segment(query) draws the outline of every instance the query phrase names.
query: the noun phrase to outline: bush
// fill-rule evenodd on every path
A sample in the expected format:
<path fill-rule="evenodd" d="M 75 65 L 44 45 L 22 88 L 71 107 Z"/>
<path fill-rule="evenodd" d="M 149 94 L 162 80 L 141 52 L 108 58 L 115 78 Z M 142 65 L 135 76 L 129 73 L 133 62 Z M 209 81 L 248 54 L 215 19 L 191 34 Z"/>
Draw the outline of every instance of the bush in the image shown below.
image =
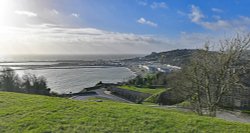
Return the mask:
<path fill-rule="evenodd" d="M 244 110 L 240 112 L 248 114 L 250 115 L 250 110 Z"/>

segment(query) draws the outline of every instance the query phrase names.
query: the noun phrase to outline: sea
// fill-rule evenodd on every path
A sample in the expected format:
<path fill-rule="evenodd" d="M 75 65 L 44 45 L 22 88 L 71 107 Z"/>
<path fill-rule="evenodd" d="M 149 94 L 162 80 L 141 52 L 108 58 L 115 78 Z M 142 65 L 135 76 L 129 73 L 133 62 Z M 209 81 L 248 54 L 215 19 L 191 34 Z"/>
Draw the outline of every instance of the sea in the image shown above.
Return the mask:
<path fill-rule="evenodd" d="M 125 67 L 117 67 L 95 66 L 86 66 L 82 67 L 72 66 L 63 66 L 59 68 L 61 69 L 50 67 L 38 67 L 40 66 L 49 65 L 53 65 L 58 63 L 62 63 L 65 61 L 86 61 L 109 60 L 119 60 L 145 56 L 143 55 L 14 55 L 10 56 L 0 56 L 0 67 L 9 67 L 15 70 L 15 71 L 20 77 L 26 74 L 34 74 L 37 76 L 43 76 L 47 79 L 48 87 L 54 92 L 61 94 L 76 93 L 80 91 L 85 88 L 91 87 L 95 85 L 101 81 L 105 83 L 114 83 L 127 81 L 137 76 L 131 70 Z M 35 68 L 31 67 L 35 65 Z"/>

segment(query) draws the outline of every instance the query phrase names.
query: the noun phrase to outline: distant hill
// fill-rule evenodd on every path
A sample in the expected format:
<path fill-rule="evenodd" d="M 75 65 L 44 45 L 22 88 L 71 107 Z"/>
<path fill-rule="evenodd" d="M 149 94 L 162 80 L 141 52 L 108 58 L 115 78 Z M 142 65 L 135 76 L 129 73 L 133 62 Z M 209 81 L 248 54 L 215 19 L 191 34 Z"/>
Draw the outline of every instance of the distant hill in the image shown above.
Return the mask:
<path fill-rule="evenodd" d="M 144 59 L 144 60 L 153 61 L 157 61 L 164 64 L 169 64 L 177 66 L 181 66 L 185 65 L 189 62 L 190 58 L 195 52 L 200 51 L 197 49 L 179 49 L 175 50 L 169 51 L 157 53 L 154 52 L 149 55 L 145 56 Z"/>
<path fill-rule="evenodd" d="M 178 49 L 176 50 L 169 51 L 163 52 L 158 52 L 160 53 L 153 52 L 149 55 L 142 57 L 138 58 L 128 59 L 125 61 L 143 61 L 158 62 L 164 64 L 168 64 L 177 66 L 181 66 L 185 65 L 189 62 L 190 58 L 195 52 L 199 51 L 199 49 Z"/>
<path fill-rule="evenodd" d="M 78 101 L 70 99 L 43 96 L 23 94 L 4 92 L 0 92 L 0 132 L 2 133 L 28 132 L 45 133 L 56 132 L 61 133 L 76 132 L 92 132 L 99 133 L 108 132 L 106 133 L 114 132 L 118 133 L 123 132 L 139 132 L 148 133 L 171 132 L 237 132 L 241 133 L 250 131 L 250 124 L 225 121 L 221 119 L 198 116 L 191 113 L 186 113 L 171 109 L 161 109 L 143 105 L 121 103 L 104 100 L 101 102 L 97 102 L 93 100 L 82 101 Z"/>
<path fill-rule="evenodd" d="M 191 56 L 195 53 L 199 51 L 201 51 L 201 49 L 179 49 L 170 51 L 162 52 L 158 52 L 160 53 L 153 52 L 149 55 L 143 57 L 130 59 L 126 60 L 128 61 L 145 61 L 156 62 L 164 64 L 168 64 L 182 67 L 183 66 L 187 65 L 189 63 Z M 250 59 L 250 50 L 245 54 L 244 59 Z M 217 52 L 210 52 L 211 54 L 215 54 Z"/>

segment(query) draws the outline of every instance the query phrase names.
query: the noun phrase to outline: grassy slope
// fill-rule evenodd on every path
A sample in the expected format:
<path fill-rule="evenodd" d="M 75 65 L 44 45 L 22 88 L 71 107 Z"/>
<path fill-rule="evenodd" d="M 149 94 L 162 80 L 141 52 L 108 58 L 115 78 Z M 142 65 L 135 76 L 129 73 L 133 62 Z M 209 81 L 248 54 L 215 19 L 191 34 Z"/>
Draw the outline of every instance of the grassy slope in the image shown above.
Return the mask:
<path fill-rule="evenodd" d="M 82 101 L 76 101 L 67 99 L 23 94 L 0 92 L 0 132 L 75 132 L 141 132 L 145 133 L 150 132 L 199 132 L 201 131 L 214 133 L 215 132 L 250 132 L 250 124 L 245 124 L 229 122 L 214 118 L 202 117 L 191 114 L 183 113 L 173 110 L 169 110 L 157 109 L 140 105 L 136 105 L 106 101 L 104 102 Z"/>
<path fill-rule="evenodd" d="M 139 88 L 134 86 L 130 86 L 124 85 L 123 86 L 119 86 L 119 88 L 130 90 L 136 91 L 144 93 L 152 94 L 156 94 L 165 90 L 167 89 L 163 88 L 152 89 L 148 88 Z"/>

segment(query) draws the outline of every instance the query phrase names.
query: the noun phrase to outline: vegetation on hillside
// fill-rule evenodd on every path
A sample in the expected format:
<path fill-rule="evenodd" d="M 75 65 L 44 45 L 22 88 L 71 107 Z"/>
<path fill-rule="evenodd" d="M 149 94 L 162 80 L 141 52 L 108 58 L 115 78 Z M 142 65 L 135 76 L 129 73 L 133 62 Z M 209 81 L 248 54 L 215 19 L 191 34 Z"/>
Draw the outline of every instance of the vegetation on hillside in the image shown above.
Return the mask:
<path fill-rule="evenodd" d="M 139 75 L 133 79 L 129 80 L 128 83 L 128 84 L 138 86 L 145 87 L 154 88 L 158 86 L 166 86 L 167 84 L 166 77 L 167 79 L 167 74 L 162 72 L 156 72 L 158 73 L 148 74 L 144 76 Z"/>
<path fill-rule="evenodd" d="M 153 88 L 139 87 L 127 85 L 122 85 L 124 86 L 117 86 L 120 88 L 130 90 L 144 93 L 153 94 L 159 94 L 157 93 L 167 90 L 164 88 L 157 88 L 151 89 Z"/>
<path fill-rule="evenodd" d="M 144 100 L 144 102 L 153 103 L 158 103 L 158 105 L 161 101 L 160 102 L 160 97 L 162 94 L 163 93 L 168 90 L 165 89 L 162 89 L 160 90 L 149 97 Z"/>
<path fill-rule="evenodd" d="M 61 132 L 117 132 L 141 132 L 145 133 L 172 132 L 246 132 L 250 132 L 250 124 L 246 124 L 234 122 L 228 122 L 221 119 L 197 116 L 191 113 L 184 113 L 174 110 L 152 108 L 148 106 L 120 103 L 108 101 L 99 102 L 91 101 L 78 101 L 67 99 L 52 97 L 33 95 L 21 94 L 6 92 L 0 92 L 0 133 L 11 132 Z"/>

